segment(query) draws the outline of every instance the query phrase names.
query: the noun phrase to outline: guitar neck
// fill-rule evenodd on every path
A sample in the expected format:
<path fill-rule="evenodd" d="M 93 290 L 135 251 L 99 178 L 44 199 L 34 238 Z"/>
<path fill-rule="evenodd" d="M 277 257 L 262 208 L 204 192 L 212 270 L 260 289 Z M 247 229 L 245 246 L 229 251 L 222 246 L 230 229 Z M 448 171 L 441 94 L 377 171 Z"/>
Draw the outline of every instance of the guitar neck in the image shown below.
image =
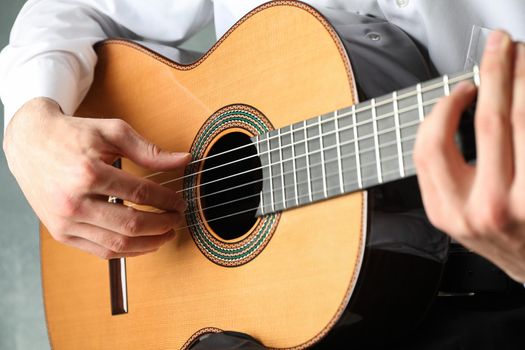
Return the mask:
<path fill-rule="evenodd" d="M 413 149 L 418 127 L 441 97 L 446 96 L 458 84 L 463 81 L 470 81 L 479 86 L 479 71 L 476 66 L 472 72 L 460 73 L 450 76 L 446 75 L 429 81 L 345 108 L 262 134 L 252 138 L 261 161 L 263 176 L 263 183 L 259 208 L 257 214 L 262 215 L 308 204 L 314 202 L 357 191 L 411 176 L 416 173 L 412 159 Z"/>

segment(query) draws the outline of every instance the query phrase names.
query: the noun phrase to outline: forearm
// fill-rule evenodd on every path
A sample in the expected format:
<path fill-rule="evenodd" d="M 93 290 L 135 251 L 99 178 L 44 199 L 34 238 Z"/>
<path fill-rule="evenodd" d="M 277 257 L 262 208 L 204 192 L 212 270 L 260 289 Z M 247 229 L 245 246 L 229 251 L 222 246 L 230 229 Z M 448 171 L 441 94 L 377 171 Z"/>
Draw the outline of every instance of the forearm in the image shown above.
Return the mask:
<path fill-rule="evenodd" d="M 151 41 L 167 45 L 175 45 L 181 42 L 211 20 L 211 6 L 207 0 L 198 0 L 175 2 L 166 0 L 151 2 L 117 0 L 30 0 L 25 5 L 17 18 L 12 30 L 9 44 L 0 55 L 0 96 L 5 107 L 4 127 L 6 128 L 11 118 L 24 103 L 35 97 L 46 97 L 55 100 L 66 114 L 73 114 L 91 85 L 95 66 L 97 59 L 93 46 L 96 42 L 113 37 Z"/>
<path fill-rule="evenodd" d="M 4 128 L 6 128 L 15 113 L 28 101 L 37 97 L 46 97 L 55 100 L 66 113 L 73 113 L 90 86 L 96 61 L 96 56 L 92 47 L 94 43 L 104 38 L 109 34 L 103 29 L 110 27 L 101 14 L 86 5 L 80 5 L 73 1 L 60 3 L 52 1 L 29 1 L 21 11 L 12 29 L 9 45 L 0 54 L 0 95 L 5 108 Z"/>

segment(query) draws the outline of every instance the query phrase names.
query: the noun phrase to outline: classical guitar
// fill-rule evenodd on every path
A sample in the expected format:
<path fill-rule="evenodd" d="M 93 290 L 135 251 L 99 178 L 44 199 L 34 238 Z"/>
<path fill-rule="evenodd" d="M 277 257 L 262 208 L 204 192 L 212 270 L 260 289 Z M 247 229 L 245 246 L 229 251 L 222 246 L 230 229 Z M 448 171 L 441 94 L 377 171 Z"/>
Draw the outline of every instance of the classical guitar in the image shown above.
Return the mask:
<path fill-rule="evenodd" d="M 97 45 L 98 62 L 93 85 L 76 114 L 88 117 L 121 117 L 145 137 L 165 149 L 191 152 L 193 159 L 185 170 L 153 174 L 123 158 L 120 165 L 124 170 L 181 191 L 189 203 L 184 224 L 178 228 L 176 238 L 155 253 L 131 259 L 119 259 L 108 262 L 53 241 L 45 227 L 41 227 L 42 273 L 46 316 L 51 344 L 54 349 L 186 349 L 203 334 L 226 329 L 247 333 L 271 348 L 300 349 L 315 345 L 340 324 L 355 325 L 359 333 L 377 327 L 394 330 L 409 318 L 418 320 L 436 291 L 441 267 L 418 258 L 398 259 L 366 252 L 368 213 L 367 188 L 415 175 L 411 154 L 418 125 L 433 105 L 463 79 L 479 82 L 477 71 L 439 78 L 358 104 L 358 88 L 347 53 L 333 28 L 318 12 L 300 2 L 275 1 L 259 7 L 244 17 L 195 64 L 181 65 L 129 41 L 110 40 Z M 392 282 L 380 282 L 378 276 L 393 276 L 400 265 L 408 271 Z M 409 275 L 423 286 L 399 292 Z"/>

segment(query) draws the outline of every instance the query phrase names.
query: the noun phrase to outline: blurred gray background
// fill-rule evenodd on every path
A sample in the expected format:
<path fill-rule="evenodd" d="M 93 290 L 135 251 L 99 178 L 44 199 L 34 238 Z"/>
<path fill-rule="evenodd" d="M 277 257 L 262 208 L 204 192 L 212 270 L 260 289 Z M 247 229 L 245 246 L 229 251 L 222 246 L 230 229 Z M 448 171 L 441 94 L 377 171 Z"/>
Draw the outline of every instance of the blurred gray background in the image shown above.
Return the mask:
<path fill-rule="evenodd" d="M 43 307 L 40 274 L 40 266 L 38 228 L 38 221 L 18 187 L 7 166 L 4 154 L 0 151 L 0 350 L 46 350 L 50 348 L 47 336 Z M 8 44 L 10 29 L 25 0 L 0 1 L 0 49 Z M 184 47 L 191 50 L 203 51 L 212 45 L 215 37 L 212 24 L 185 44 Z M 0 103 L 0 143 L 3 143 L 3 107 Z"/>

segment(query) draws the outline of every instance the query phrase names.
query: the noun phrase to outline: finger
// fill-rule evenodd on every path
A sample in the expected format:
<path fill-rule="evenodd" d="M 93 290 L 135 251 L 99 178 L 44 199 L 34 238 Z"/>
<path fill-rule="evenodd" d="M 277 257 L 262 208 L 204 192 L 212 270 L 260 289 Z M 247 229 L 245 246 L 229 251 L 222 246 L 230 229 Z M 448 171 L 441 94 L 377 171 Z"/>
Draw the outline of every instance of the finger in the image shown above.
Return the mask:
<path fill-rule="evenodd" d="M 121 120 L 115 120 L 115 124 L 106 131 L 105 137 L 109 139 L 119 151 L 121 155 L 131 160 L 137 164 L 144 167 L 155 170 L 169 170 L 185 166 L 191 158 L 189 153 L 173 153 L 162 150 L 161 148 L 145 139 L 140 135 L 128 124 Z"/>
<path fill-rule="evenodd" d="M 83 238 L 111 251 L 117 253 L 148 253 L 156 250 L 175 237 L 174 231 L 170 231 L 161 235 L 153 236 L 147 236 L 131 237 L 122 235 L 93 225 L 80 223 L 75 225 L 69 229 L 71 235 Z"/>
<path fill-rule="evenodd" d="M 426 210 L 433 223 L 443 229 L 453 221 L 446 215 L 455 215 L 459 210 L 470 186 L 470 182 L 473 176 L 473 170 L 465 162 L 454 140 L 454 136 L 462 113 L 472 102 L 475 96 L 476 89 L 471 83 L 460 83 L 448 97 L 441 99 L 419 129 L 414 150 L 414 157 Z M 452 232 L 459 228 L 447 228 Z M 449 222 L 442 222 L 446 218 Z"/>
<path fill-rule="evenodd" d="M 97 226 L 130 237 L 161 235 L 173 229 L 182 219 L 182 214 L 178 212 L 170 212 L 156 213 L 137 210 L 124 205 L 109 203 L 102 200 L 88 199 L 84 201 L 83 206 L 88 209 L 81 210 L 82 215 L 78 221 Z"/>
<path fill-rule="evenodd" d="M 83 238 L 79 237 L 69 237 L 65 240 L 65 244 L 66 244 L 79 249 L 83 251 L 99 257 L 103 259 L 109 259 L 122 258 L 133 257 L 143 255 L 147 253 L 142 253 L 135 252 L 125 253 L 118 253 L 107 249 L 97 244 Z"/>
<path fill-rule="evenodd" d="M 454 140 L 455 135 L 463 111 L 473 102 L 476 92 L 475 86 L 467 82 L 462 82 L 451 92 L 450 96 L 441 99 L 436 105 L 421 127 L 421 131 L 417 136 L 415 151 L 418 162 L 426 165 L 427 169 L 427 176 L 433 177 L 435 185 L 442 190 L 456 192 L 460 181 L 465 180 L 465 176 L 471 169 L 465 162 L 463 157 Z"/>
<path fill-rule="evenodd" d="M 515 175 L 515 184 L 522 190 L 520 195 L 521 197 L 525 188 L 525 43 L 519 43 L 516 47 L 516 54 L 514 72 L 513 99 L 511 116 L 512 115 L 514 153 Z"/>
<path fill-rule="evenodd" d="M 101 170 L 102 173 L 101 178 L 106 179 L 105 183 L 100 185 L 94 192 L 103 195 L 111 195 L 141 205 L 149 205 L 163 210 L 183 212 L 186 208 L 186 203 L 180 193 L 147 179 L 143 179 L 132 175 L 120 169 L 108 165 L 104 165 Z"/>
<path fill-rule="evenodd" d="M 477 155 L 477 182 L 476 187 L 481 191 L 487 191 L 497 193 L 505 193 L 512 179 L 513 169 L 512 142 L 512 135 L 510 127 L 510 113 L 512 93 L 513 45 L 510 37 L 504 32 L 498 31 L 491 34 L 486 47 L 481 66 L 481 84 L 478 98 L 475 124 Z"/>

